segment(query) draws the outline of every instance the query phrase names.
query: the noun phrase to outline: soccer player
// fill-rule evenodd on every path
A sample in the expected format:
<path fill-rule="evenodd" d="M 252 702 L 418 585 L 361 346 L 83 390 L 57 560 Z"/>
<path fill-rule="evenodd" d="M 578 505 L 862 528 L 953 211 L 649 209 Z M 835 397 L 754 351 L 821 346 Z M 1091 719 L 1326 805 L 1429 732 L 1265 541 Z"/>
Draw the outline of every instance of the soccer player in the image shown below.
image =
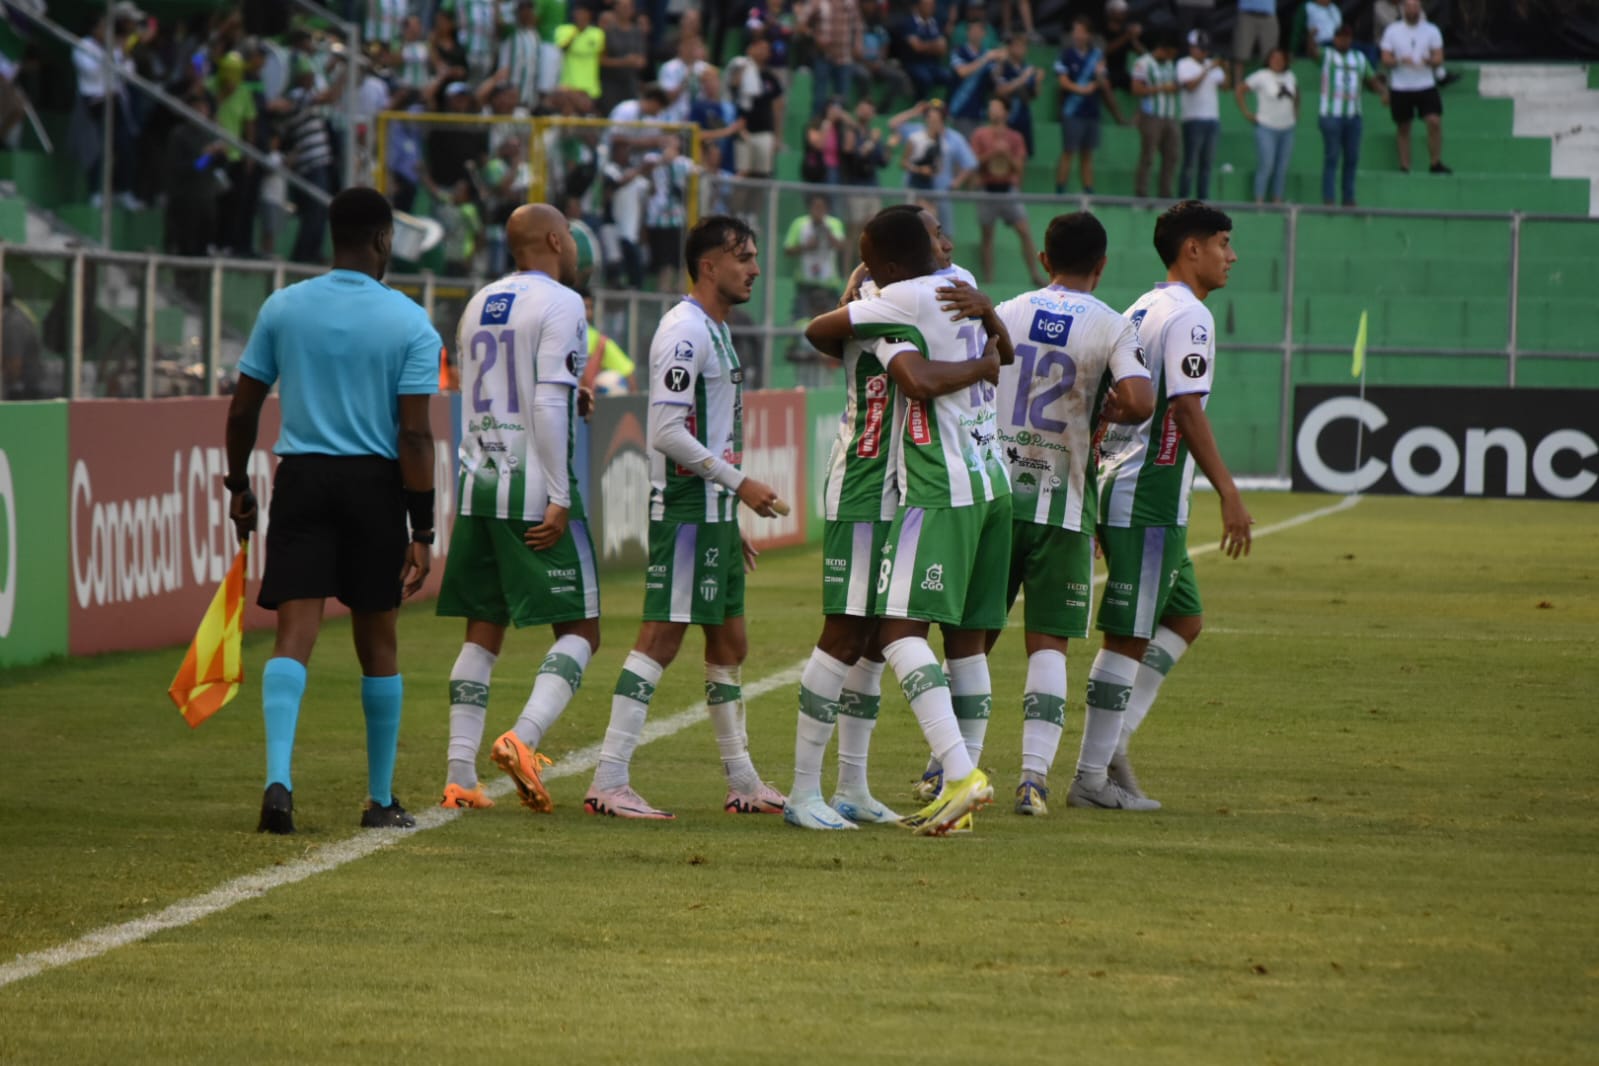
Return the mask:
<path fill-rule="evenodd" d="M 597 572 L 573 464 L 574 429 L 578 413 L 577 389 L 586 357 L 587 323 L 583 299 L 575 290 L 578 251 L 565 216 L 543 204 L 518 206 L 507 222 L 507 244 L 518 271 L 481 289 L 467 305 L 458 328 L 465 424 L 461 442 L 458 502 L 437 610 L 439 616 L 466 618 L 465 641 L 449 677 L 450 735 L 443 807 L 485 808 L 494 805 L 477 781 L 476 761 L 484 730 L 492 672 L 509 626 L 550 625 L 556 639 L 545 656 L 520 717 L 492 746 L 491 758 L 514 782 L 524 806 L 541 813 L 553 808 L 539 771 L 549 760 L 537 751 L 542 738 L 570 702 L 600 641 Z"/>
<path fill-rule="evenodd" d="M 362 670 L 361 701 L 366 722 L 369 792 L 359 823 L 366 828 L 410 828 L 416 823 L 391 793 L 404 690 L 397 662 L 396 622 L 400 601 L 420 589 L 428 573 L 434 536 L 433 437 L 428 413 L 429 397 L 436 392 L 441 341 L 421 306 L 381 283 L 392 253 L 393 217 L 389 202 L 375 190 L 357 187 L 338 193 L 329 209 L 335 260 L 331 272 L 277 291 L 264 302 L 239 365 L 239 380 L 227 419 L 229 513 L 242 540 L 256 530 L 257 506 L 246 471 L 256 441 L 260 410 L 275 381 L 280 390 L 282 429 L 274 451 L 280 457 L 271 503 L 266 562 L 258 603 L 278 613 L 274 653 L 261 672 L 267 771 L 258 831 L 293 834 L 292 751 L 309 659 L 318 635 L 326 598 L 334 597 L 351 609 L 355 647 Z"/>
<path fill-rule="evenodd" d="M 726 321 L 733 307 L 749 301 L 759 271 L 755 237 L 748 225 L 734 217 L 714 215 L 701 219 L 686 237 L 685 256 L 692 293 L 662 316 L 650 348 L 650 402 L 647 437 L 652 466 L 651 516 L 643 623 L 618 679 L 598 766 L 584 803 L 588 813 L 640 819 L 672 819 L 673 814 L 652 806 L 631 787 L 629 769 L 656 685 L 677 654 L 690 623 L 704 630 L 707 706 L 730 787 L 723 808 L 730 813 L 782 813 L 786 797 L 761 779 L 749 757 L 740 672 L 748 647 L 744 616 L 745 569 L 754 567 L 755 551 L 740 535 L 736 510 L 740 501 L 765 518 L 774 516 L 775 491 L 740 470 L 743 443 L 742 368 Z"/>
<path fill-rule="evenodd" d="M 926 640 L 932 621 L 944 625 L 952 669 L 956 658 L 976 657 L 986 665 L 984 631 L 1004 625 L 1003 589 L 973 578 L 1009 565 L 1009 489 L 1004 469 L 993 453 L 994 421 L 990 392 L 983 383 L 997 380 L 999 362 L 1012 353 L 1000 322 L 952 321 L 939 290 L 949 287 L 936 273 L 932 242 L 922 221 L 906 212 L 884 211 L 868 223 L 860 250 L 880 293 L 812 321 L 806 337 L 824 351 L 850 338 L 880 338 L 875 355 L 901 389 L 906 405 L 897 470 L 900 504 L 888 534 L 876 586 L 880 642 L 948 782 L 939 797 L 910 820 L 920 833 L 943 834 L 993 795 L 985 775 L 973 764 L 954 711 L 951 686 Z"/>
<path fill-rule="evenodd" d="M 787 823 L 813 829 L 848 829 L 861 822 L 896 823 L 900 817 L 871 795 L 865 774 L 869 742 L 878 715 L 883 658 L 876 638 L 875 595 L 878 564 L 898 502 L 897 461 L 903 410 L 896 382 L 875 357 L 875 341 L 849 340 L 833 350 L 844 362 L 847 406 L 830 456 L 825 492 L 823 600 L 824 628 L 801 679 L 796 740 L 796 772 L 785 813 Z M 884 211 L 908 213 L 920 220 L 934 244 L 937 277 L 955 279 L 955 284 L 937 290 L 942 300 L 979 300 L 987 302 L 948 259 L 952 246 L 934 214 L 916 205 L 893 205 Z M 830 803 L 822 801 L 820 785 L 821 764 L 836 721 L 839 728 L 839 785 Z M 855 271 L 840 306 L 879 295 L 863 264 Z M 925 373 L 930 364 L 905 361 L 904 372 Z M 948 388 L 969 388 L 967 381 Z"/>
<path fill-rule="evenodd" d="M 1157 218 L 1153 243 L 1167 269 L 1167 280 L 1141 297 L 1127 312 L 1144 345 L 1156 397 L 1152 418 L 1134 426 L 1111 426 L 1101 435 L 1098 534 L 1109 571 L 1096 622 L 1105 637 L 1090 671 L 1084 731 L 1076 773 L 1066 800 L 1073 807 L 1151 811 L 1160 805 L 1142 793 L 1127 757 L 1127 744 L 1156 697 L 1161 681 L 1202 631 L 1202 604 L 1186 542 L 1191 487 L 1196 463 L 1219 494 L 1223 529 L 1221 551 L 1234 559 L 1250 551 L 1252 519 L 1219 452 L 1204 410 L 1214 377 L 1214 319 L 1203 303 L 1210 293 L 1226 285 L 1236 254 L 1231 245 L 1232 222 L 1226 214 L 1197 200 L 1183 200 Z"/>
<path fill-rule="evenodd" d="M 1106 266 L 1107 234 L 1099 220 L 1088 211 L 1057 216 L 1049 224 L 1040 261 L 1052 284 L 1000 304 L 998 312 L 1016 343 L 1016 362 L 1000 371 L 997 402 L 1000 444 L 1008 466 L 1012 488 L 1012 543 L 1006 593 L 1007 609 L 1025 589 L 1024 622 L 1028 668 L 1023 698 L 1022 777 L 1016 791 L 1015 810 L 1020 815 L 1047 814 L 1048 776 L 1064 728 L 1068 639 L 1088 637 L 1093 566 L 1092 530 L 1096 511 L 1096 481 L 1090 466 L 1093 431 L 1103 419 L 1139 423 L 1153 412 L 1154 396 L 1135 324 L 1091 295 Z"/>

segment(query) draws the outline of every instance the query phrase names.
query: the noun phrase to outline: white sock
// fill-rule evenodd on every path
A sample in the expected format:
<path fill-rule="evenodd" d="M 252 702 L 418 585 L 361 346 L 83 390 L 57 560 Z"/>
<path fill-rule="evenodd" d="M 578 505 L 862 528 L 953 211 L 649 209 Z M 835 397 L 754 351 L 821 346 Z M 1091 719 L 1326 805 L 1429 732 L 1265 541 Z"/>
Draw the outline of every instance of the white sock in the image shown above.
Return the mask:
<path fill-rule="evenodd" d="M 469 790 L 477 787 L 476 761 L 485 727 L 487 702 L 492 672 L 497 656 L 479 645 L 467 641 L 463 645 L 451 672 L 449 682 L 450 706 L 450 736 L 447 752 L 447 783 Z"/>
<path fill-rule="evenodd" d="M 1092 664 L 1087 690 L 1087 705 L 1082 742 L 1076 770 L 1088 786 L 1095 787 L 1103 784 L 1106 778 L 1106 768 L 1119 740 L 1122 718 L 1137 675 L 1138 662 L 1126 656 L 1101 648 Z"/>
<path fill-rule="evenodd" d="M 966 752 L 964 741 L 954 715 L 953 704 L 947 681 L 927 640 L 920 637 L 905 637 L 884 648 L 885 658 L 899 680 L 903 692 L 914 713 L 932 752 L 944 768 L 946 781 L 956 781 L 970 775 L 975 768 Z"/>
<path fill-rule="evenodd" d="M 987 656 L 980 654 L 947 661 L 948 678 L 954 711 L 968 757 L 974 765 L 979 764 L 991 711 L 992 686 Z"/>
<path fill-rule="evenodd" d="M 643 653 L 633 650 L 626 658 L 613 695 L 611 715 L 591 788 L 595 791 L 608 791 L 629 785 L 629 765 L 639 740 L 647 716 L 649 704 L 664 669 Z"/>
<path fill-rule="evenodd" d="M 800 685 L 795 754 L 795 775 L 790 797 L 820 796 L 821 772 L 826 749 L 839 713 L 839 698 L 850 670 L 850 666 L 815 648 L 803 671 Z"/>
<path fill-rule="evenodd" d="M 550 726 L 559 718 L 580 685 L 582 676 L 591 658 L 592 650 L 586 639 L 570 634 L 558 638 L 551 647 L 541 666 L 530 695 L 514 727 L 515 734 L 531 749 L 536 750 Z"/>
<path fill-rule="evenodd" d="M 1166 676 L 1188 648 L 1189 644 L 1173 631 L 1160 625 L 1146 649 L 1122 722 L 1117 752 L 1126 755 L 1132 737 L 1148 715 Z"/>
<path fill-rule="evenodd" d="M 879 714 L 881 698 L 881 681 L 886 663 L 862 658 L 851 667 L 839 699 L 838 740 L 838 791 L 853 790 L 869 791 L 867 783 L 867 768 L 870 740 Z"/>
<path fill-rule="evenodd" d="M 725 772 L 732 790 L 747 793 L 755 792 L 762 783 L 749 755 L 739 667 L 706 663 L 707 710 L 712 723 Z"/>
<path fill-rule="evenodd" d="M 1023 703 L 1022 771 L 1047 776 L 1056 756 L 1065 721 L 1065 703 L 1068 686 L 1067 660 L 1064 653 L 1053 650 L 1041 650 L 1029 655 Z"/>

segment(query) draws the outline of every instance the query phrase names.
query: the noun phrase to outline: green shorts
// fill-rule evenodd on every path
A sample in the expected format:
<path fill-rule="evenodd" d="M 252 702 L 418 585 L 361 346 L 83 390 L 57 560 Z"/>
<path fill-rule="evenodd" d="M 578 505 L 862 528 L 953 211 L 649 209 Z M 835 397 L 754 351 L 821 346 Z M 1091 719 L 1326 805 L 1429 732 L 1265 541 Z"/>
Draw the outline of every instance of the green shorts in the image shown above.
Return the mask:
<path fill-rule="evenodd" d="M 652 520 L 649 529 L 649 564 L 646 577 L 643 620 L 648 621 L 717 625 L 744 614 L 745 575 L 740 531 L 737 522 L 692 523 Z"/>
<path fill-rule="evenodd" d="M 823 615 L 843 615 L 867 618 L 874 617 L 879 564 L 891 525 L 890 521 L 826 521 L 824 529 L 824 561 L 822 585 Z"/>
<path fill-rule="evenodd" d="M 1110 527 L 1101 525 L 1097 533 L 1107 561 L 1108 575 L 1096 622 L 1098 630 L 1116 635 L 1148 639 L 1152 637 L 1156 626 L 1164 617 L 1192 617 L 1204 613 L 1191 560 L 1186 549 L 1186 526 Z"/>
<path fill-rule="evenodd" d="M 1007 608 L 1013 606 L 1019 591 L 1025 590 L 1024 623 L 1027 631 L 1063 638 L 1082 638 L 1088 635 L 1091 610 L 1091 590 L 1093 571 L 1093 537 L 1087 533 L 1017 519 L 1012 525 L 1013 533 L 1006 597 Z"/>
<path fill-rule="evenodd" d="M 593 551 L 586 523 L 571 520 L 563 537 L 549 550 L 536 551 L 524 544 L 524 533 L 538 523 L 469 515 L 455 516 L 436 614 L 447 617 L 461 617 L 503 626 L 525 627 L 596 618 L 599 614 L 599 593 Z"/>
<path fill-rule="evenodd" d="M 876 610 L 879 616 L 933 622 L 962 629 L 994 630 L 1003 628 L 1006 619 L 1005 590 L 999 576 L 1008 573 L 1011 544 L 1011 499 L 1007 496 L 996 500 L 957 508 L 900 508 L 890 528 L 878 573 Z"/>

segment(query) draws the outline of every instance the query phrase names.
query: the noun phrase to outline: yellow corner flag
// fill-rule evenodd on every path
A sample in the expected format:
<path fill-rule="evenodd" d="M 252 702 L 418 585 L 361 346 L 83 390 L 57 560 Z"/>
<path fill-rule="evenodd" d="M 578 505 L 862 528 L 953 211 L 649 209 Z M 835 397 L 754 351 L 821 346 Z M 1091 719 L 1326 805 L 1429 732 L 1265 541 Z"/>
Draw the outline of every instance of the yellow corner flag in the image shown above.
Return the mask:
<path fill-rule="evenodd" d="M 1362 376 L 1365 360 L 1368 336 L 1368 312 L 1363 309 L 1359 322 L 1353 353 L 1351 376 L 1357 378 Z"/>
<path fill-rule="evenodd" d="M 197 632 L 169 689 L 169 695 L 191 727 L 196 727 L 233 699 L 244 678 L 242 659 L 242 631 L 245 606 L 245 576 L 248 542 L 245 540 L 201 621 Z"/>

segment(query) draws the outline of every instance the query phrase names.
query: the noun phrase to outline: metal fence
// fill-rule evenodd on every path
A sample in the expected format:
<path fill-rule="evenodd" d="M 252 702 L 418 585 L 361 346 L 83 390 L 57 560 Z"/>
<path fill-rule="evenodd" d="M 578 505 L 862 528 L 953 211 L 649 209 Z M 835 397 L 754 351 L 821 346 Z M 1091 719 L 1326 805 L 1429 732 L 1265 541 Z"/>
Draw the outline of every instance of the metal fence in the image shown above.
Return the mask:
<path fill-rule="evenodd" d="M 1517 213 L 1498 215 L 1230 205 L 1240 259 L 1228 287 L 1210 296 L 1221 354 L 1212 413 L 1225 453 L 1240 472 L 1282 476 L 1288 469 L 1294 385 L 1348 381 L 1348 359 L 1360 310 L 1372 315 L 1371 381 L 1422 385 L 1483 384 L 1599 388 L 1599 303 L 1588 290 L 1599 221 Z M 0 245 L 0 264 L 43 341 L 46 395 L 77 398 L 214 394 L 228 391 L 256 311 L 269 292 L 320 270 L 272 260 L 191 259 L 84 249 L 61 250 Z M 704 210 L 732 210 L 749 218 L 758 234 L 763 275 L 752 304 L 737 310 L 732 326 L 744 360 L 762 386 L 833 387 L 839 375 L 802 342 L 805 301 L 783 238 L 812 196 L 823 196 L 853 234 L 878 205 L 907 200 L 910 190 L 724 180 L 703 182 Z M 1036 235 L 1053 213 L 1087 207 L 1102 216 L 1111 235 L 1111 261 L 1099 292 L 1112 306 L 1124 306 L 1164 275 L 1148 240 L 1161 204 L 1114 198 L 1023 196 Z M 656 322 L 676 295 L 602 285 L 596 288 L 597 325 L 642 364 Z M 390 276 L 389 283 L 419 301 L 448 343 L 465 300 L 486 278 L 444 278 L 426 272 Z M 979 264 L 976 207 L 984 193 L 937 194 L 963 266 Z M 995 233 L 996 301 L 1027 287 L 1017 237 L 1002 224 Z"/>

